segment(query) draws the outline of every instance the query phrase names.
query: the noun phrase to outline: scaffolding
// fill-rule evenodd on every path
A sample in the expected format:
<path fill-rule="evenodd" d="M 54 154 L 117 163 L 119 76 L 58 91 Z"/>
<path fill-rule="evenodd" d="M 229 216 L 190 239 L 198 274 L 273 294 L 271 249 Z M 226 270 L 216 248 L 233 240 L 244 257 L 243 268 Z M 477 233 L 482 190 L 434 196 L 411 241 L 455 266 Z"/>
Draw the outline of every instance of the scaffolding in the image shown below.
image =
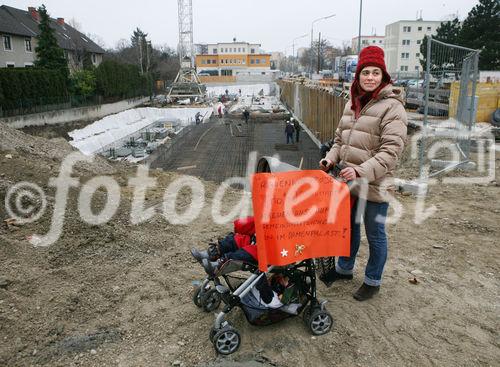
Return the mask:
<path fill-rule="evenodd" d="M 180 69 L 169 91 L 168 97 L 173 98 L 203 98 L 206 92 L 206 88 L 201 82 L 194 67 L 193 25 L 192 6 L 192 0 L 178 0 L 179 41 L 178 50 L 180 62 Z"/>

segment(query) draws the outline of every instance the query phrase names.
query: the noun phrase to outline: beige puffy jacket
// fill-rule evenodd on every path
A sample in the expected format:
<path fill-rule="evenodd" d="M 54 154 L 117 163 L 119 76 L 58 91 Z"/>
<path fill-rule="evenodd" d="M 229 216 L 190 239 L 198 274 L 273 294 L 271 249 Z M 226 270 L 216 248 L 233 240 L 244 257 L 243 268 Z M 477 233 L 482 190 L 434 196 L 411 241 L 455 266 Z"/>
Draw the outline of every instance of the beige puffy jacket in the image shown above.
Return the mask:
<path fill-rule="evenodd" d="M 346 105 L 338 127 L 335 133 L 334 145 L 325 157 L 336 163 L 340 163 L 354 168 L 358 176 L 368 182 L 368 190 L 366 196 L 360 187 L 355 185 L 351 190 L 353 194 L 374 202 L 386 202 L 389 198 L 384 194 L 384 190 L 390 192 L 394 190 L 392 177 L 397 163 L 403 151 L 407 134 L 407 117 L 404 105 L 402 92 L 389 84 L 381 90 L 377 98 L 369 101 L 361 111 L 359 118 L 356 120 L 349 101 Z"/>

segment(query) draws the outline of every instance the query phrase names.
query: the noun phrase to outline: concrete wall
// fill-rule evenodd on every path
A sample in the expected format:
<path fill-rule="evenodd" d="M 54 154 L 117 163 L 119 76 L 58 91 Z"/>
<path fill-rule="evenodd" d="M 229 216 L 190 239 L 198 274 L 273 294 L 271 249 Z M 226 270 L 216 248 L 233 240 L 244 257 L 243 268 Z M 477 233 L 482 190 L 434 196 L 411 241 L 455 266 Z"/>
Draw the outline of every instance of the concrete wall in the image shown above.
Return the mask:
<path fill-rule="evenodd" d="M 50 111 L 41 113 L 10 117 L 0 119 L 0 122 L 14 128 L 21 128 L 29 126 L 39 126 L 47 124 L 48 125 L 78 121 L 88 121 L 100 119 L 108 115 L 114 114 L 137 106 L 150 99 L 147 97 L 140 97 L 134 99 L 126 100 L 114 103 L 70 109 Z"/>
<path fill-rule="evenodd" d="M 264 74 L 266 75 L 258 74 L 253 74 L 247 75 L 243 74 L 239 74 L 237 75 L 236 76 L 236 82 L 238 83 L 242 82 L 247 83 L 264 83 L 271 82 L 275 80 L 275 78 L 273 74 Z"/>

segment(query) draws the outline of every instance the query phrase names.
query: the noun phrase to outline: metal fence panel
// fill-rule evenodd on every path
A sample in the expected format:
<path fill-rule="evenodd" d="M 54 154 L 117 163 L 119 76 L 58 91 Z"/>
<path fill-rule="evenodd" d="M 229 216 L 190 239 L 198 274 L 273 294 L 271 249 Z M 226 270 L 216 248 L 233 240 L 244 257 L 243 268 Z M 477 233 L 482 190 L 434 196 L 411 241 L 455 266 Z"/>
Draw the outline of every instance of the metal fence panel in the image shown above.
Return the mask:
<path fill-rule="evenodd" d="M 478 63 L 480 51 L 471 49 L 456 45 L 447 44 L 429 37 L 427 39 L 426 68 L 424 80 L 423 120 L 422 133 L 419 149 L 419 164 L 420 178 L 436 176 L 469 162 L 470 156 L 471 132 L 475 122 L 475 107 L 477 103 L 475 95 L 478 78 Z M 441 161 L 439 170 L 431 172 L 428 167 L 432 167 L 432 163 L 426 155 L 432 149 L 436 150 L 435 141 L 447 139 L 452 146 L 450 150 L 458 152 L 459 159 L 447 162 Z M 451 84 L 459 81 L 460 87 L 456 116 L 454 120 L 442 120 L 450 115 L 449 97 Z"/>

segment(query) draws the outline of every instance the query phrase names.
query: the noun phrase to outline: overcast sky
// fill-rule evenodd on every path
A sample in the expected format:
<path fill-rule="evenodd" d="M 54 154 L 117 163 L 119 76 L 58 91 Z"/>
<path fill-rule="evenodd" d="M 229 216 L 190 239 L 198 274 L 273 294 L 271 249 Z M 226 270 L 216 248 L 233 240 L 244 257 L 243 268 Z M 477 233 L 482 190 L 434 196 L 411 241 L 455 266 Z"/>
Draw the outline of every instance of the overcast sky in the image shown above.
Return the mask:
<path fill-rule="evenodd" d="M 349 41 L 358 34 L 359 0 L 193 0 L 194 43 L 206 43 L 229 42 L 235 37 L 239 41 L 260 43 L 266 52 L 279 51 L 291 54 L 294 38 L 307 34 L 304 38 L 295 41 L 296 47 L 307 46 L 310 42 L 311 23 L 315 19 L 333 14 L 335 17 L 315 23 L 314 32 L 316 39 L 319 32 L 334 45 L 341 45 L 343 41 Z M 43 0 L 52 18 L 75 19 L 81 26 L 84 33 L 96 34 L 101 37 L 107 47 L 115 47 L 120 39 L 130 39 L 133 30 L 138 27 L 148 34 L 154 46 L 166 44 L 175 48 L 178 41 L 177 0 L 48 0 Z M 418 13 L 421 9 L 424 20 L 446 20 L 458 12 L 459 17 L 462 21 L 478 0 L 363 0 L 362 35 L 371 34 L 376 30 L 377 35 L 384 35 L 385 25 L 401 20 L 415 20 Z M 32 6 L 39 7 L 42 2 L 19 0 L 4 0 L 0 3 L 22 9 Z"/>

